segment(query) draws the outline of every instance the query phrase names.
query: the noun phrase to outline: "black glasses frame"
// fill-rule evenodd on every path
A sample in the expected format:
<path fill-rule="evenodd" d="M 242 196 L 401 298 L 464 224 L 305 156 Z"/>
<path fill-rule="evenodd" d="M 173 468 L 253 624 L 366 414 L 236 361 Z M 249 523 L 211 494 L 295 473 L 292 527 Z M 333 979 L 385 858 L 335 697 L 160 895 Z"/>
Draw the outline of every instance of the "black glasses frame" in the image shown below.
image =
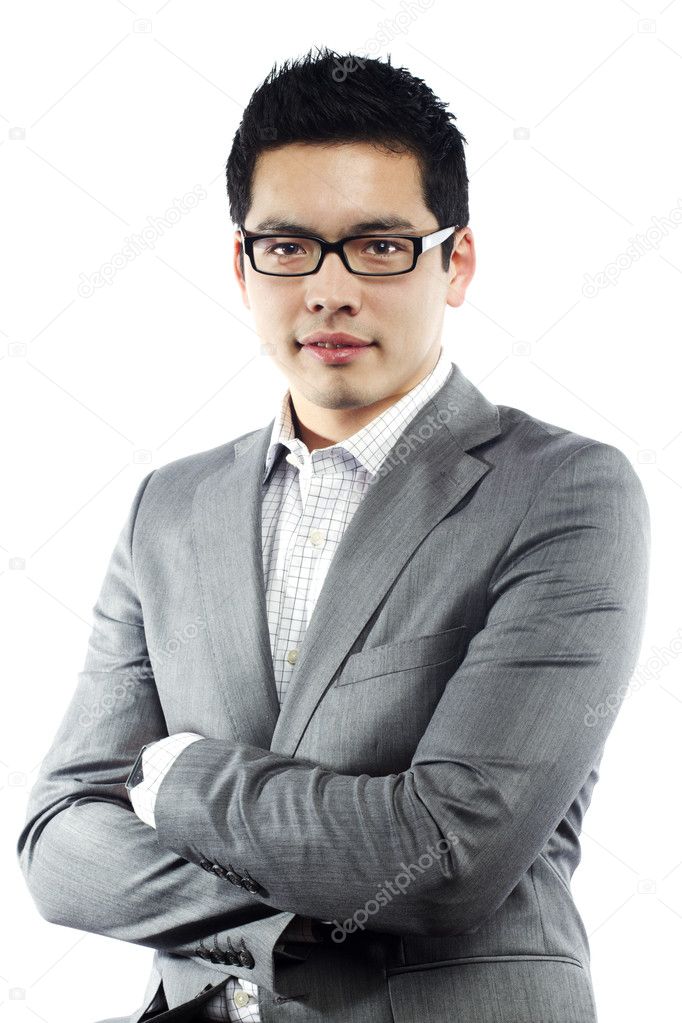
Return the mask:
<path fill-rule="evenodd" d="M 238 225 L 242 235 L 244 249 L 255 272 L 270 276 L 287 277 L 307 276 L 318 272 L 326 255 L 331 252 L 338 254 L 347 270 L 352 274 L 364 276 L 392 276 L 405 274 L 414 270 L 419 256 L 430 249 L 440 244 L 458 229 L 459 225 L 443 228 L 429 234 L 420 236 L 381 232 L 348 236 L 332 243 L 321 237 L 297 232 L 257 233 L 247 231 L 243 225 Z M 382 237 L 409 240 L 413 245 L 413 257 L 411 266 L 407 269 L 385 273 L 371 273 L 355 270 L 350 266 L 343 248 L 345 243 L 360 238 L 368 238 L 381 239 Z M 314 269 L 300 273 L 288 273 L 282 274 L 261 270 L 255 264 L 253 246 L 256 241 L 263 238 L 305 238 L 319 243 L 321 247 L 319 260 Z"/>

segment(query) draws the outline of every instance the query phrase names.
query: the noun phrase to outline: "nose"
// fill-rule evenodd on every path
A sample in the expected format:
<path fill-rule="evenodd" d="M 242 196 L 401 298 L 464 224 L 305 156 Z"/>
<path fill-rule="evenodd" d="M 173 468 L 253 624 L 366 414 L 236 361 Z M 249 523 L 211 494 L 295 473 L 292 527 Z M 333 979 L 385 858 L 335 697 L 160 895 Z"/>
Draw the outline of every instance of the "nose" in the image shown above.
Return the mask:
<path fill-rule="evenodd" d="M 361 303 L 361 278 L 346 269 L 338 253 L 327 253 L 317 273 L 301 278 L 306 288 L 306 306 L 312 313 L 324 310 L 331 312 L 342 310 L 352 314 L 359 311 Z"/>

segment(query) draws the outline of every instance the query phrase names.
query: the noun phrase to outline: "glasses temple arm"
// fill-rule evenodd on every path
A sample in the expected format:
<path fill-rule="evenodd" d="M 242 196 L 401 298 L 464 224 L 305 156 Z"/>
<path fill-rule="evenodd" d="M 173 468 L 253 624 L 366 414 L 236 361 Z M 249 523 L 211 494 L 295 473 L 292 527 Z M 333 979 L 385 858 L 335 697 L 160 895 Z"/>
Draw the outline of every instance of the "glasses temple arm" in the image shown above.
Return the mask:
<path fill-rule="evenodd" d="M 422 253 L 433 247 L 441 243 L 454 232 L 456 232 L 458 225 L 444 228 L 423 239 L 422 244 Z"/>

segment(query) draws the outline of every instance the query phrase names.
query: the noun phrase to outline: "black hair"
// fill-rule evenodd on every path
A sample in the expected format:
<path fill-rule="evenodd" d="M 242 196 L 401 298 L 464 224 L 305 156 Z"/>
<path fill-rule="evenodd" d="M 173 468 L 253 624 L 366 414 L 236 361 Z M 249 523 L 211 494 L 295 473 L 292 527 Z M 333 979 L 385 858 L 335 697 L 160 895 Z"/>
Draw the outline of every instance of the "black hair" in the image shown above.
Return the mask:
<path fill-rule="evenodd" d="M 413 153 L 421 170 L 423 202 L 437 219 L 439 227 L 468 225 L 468 182 L 463 144 L 467 141 L 451 121 L 457 120 L 421 78 L 416 78 L 404 68 L 396 68 L 377 59 L 342 54 L 320 47 L 316 57 L 311 50 L 300 59 L 285 60 L 278 69 L 275 64 L 261 85 L 251 95 L 226 163 L 227 189 L 231 219 L 236 226 L 244 223 L 252 202 L 251 187 L 256 160 L 261 153 L 293 142 L 318 143 L 369 142 L 384 150 Z M 454 241 L 454 233 L 442 243 L 442 268 L 447 271 Z M 239 254 L 243 274 L 244 253 Z"/>

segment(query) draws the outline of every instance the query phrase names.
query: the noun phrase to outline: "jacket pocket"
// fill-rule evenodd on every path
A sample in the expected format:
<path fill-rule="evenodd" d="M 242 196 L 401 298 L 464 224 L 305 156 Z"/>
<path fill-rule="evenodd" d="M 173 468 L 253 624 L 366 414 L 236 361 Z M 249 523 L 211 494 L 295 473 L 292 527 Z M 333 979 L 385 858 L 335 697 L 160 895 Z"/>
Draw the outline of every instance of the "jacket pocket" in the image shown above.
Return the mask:
<path fill-rule="evenodd" d="M 542 961 L 566 963 L 583 969 L 583 965 L 580 960 L 572 956 L 541 954 L 510 954 L 508 955 L 488 955 L 463 957 L 412 964 L 405 966 L 390 968 L 386 970 L 387 975 L 391 975 L 450 966 L 464 965 L 475 963 L 494 963 L 534 961 Z"/>
<path fill-rule="evenodd" d="M 387 980 L 394 1023 L 413 1023 L 418 1019 L 438 1021 L 484 1021 L 488 1023 L 598 1023 L 590 973 L 570 956 L 520 955 L 475 957 L 446 961 L 388 972 Z"/>
<path fill-rule="evenodd" d="M 340 674 L 334 683 L 337 687 L 380 676 L 407 671 L 409 669 L 447 663 L 460 658 L 469 628 L 463 625 L 434 634 L 420 636 L 359 651 L 349 656 Z"/>

